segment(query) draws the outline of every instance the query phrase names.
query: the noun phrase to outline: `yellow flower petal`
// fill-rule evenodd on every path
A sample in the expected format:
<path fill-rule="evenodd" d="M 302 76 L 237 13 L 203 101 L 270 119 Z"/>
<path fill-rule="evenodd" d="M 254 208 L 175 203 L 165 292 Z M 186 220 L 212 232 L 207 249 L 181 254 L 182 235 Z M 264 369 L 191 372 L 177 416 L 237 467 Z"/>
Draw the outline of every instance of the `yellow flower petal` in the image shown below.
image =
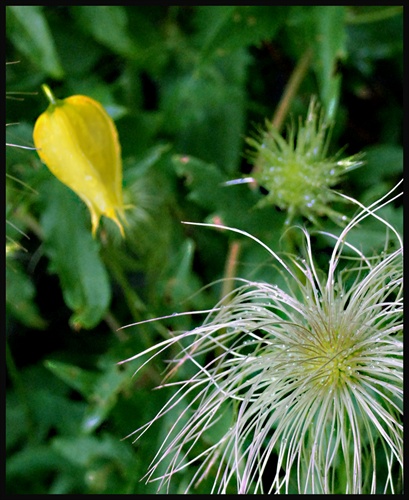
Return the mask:
<path fill-rule="evenodd" d="M 124 220 L 124 207 L 122 193 L 122 167 L 120 147 L 117 131 L 114 123 L 100 103 L 86 96 L 77 95 L 61 100 L 56 100 L 47 86 L 43 85 L 43 89 L 51 102 L 46 111 L 40 115 L 35 124 L 33 138 L 35 146 L 41 159 L 55 176 L 77 194 L 86 204 L 90 210 L 92 223 L 92 232 L 95 237 L 101 215 L 111 218 L 118 226 L 123 237 L 124 231 L 117 214 Z"/>

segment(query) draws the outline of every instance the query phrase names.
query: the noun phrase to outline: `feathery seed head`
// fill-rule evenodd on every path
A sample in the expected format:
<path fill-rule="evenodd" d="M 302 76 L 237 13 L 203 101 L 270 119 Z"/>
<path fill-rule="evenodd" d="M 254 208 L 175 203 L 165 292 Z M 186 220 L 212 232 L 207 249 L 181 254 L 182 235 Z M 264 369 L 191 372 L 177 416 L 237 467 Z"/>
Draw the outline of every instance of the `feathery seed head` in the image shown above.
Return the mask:
<path fill-rule="evenodd" d="M 159 480 L 159 488 L 169 488 L 177 473 L 194 464 L 198 465 L 185 491 L 212 476 L 212 493 L 361 493 L 396 492 L 401 487 L 403 450 L 402 353 L 402 243 L 399 233 L 375 213 L 389 201 L 383 198 L 369 207 L 358 204 L 362 209 L 337 237 L 327 270 L 317 269 L 309 233 L 305 230 L 305 259 L 290 258 L 286 261 L 270 250 L 271 255 L 280 263 L 283 272 L 294 285 L 285 290 L 273 284 L 241 280 L 241 285 L 211 311 L 202 325 L 194 330 L 180 333 L 124 362 L 152 353 L 150 359 L 170 346 L 180 345 L 180 352 L 169 375 L 173 377 L 182 363 L 192 363 L 196 372 L 187 379 L 173 383 L 167 379 L 165 385 L 175 385 L 177 390 L 156 417 L 134 433 L 137 439 L 159 418 L 179 408 L 180 413 L 150 467 L 147 478 Z M 398 241 L 397 248 L 369 258 L 347 241 L 348 233 L 367 216 L 372 216 L 384 223 Z M 342 257 L 345 249 L 356 254 L 349 265 L 344 265 Z M 227 420 L 229 424 L 222 432 L 219 427 Z M 235 232 L 245 234 L 241 230 L 229 228 Z"/>

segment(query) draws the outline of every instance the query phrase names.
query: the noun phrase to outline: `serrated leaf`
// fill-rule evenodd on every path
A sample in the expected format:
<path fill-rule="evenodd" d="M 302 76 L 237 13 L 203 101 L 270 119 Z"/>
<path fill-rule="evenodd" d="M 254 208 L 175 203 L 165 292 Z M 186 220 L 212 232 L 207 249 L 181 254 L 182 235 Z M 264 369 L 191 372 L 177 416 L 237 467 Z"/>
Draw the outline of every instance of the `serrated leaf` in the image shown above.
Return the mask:
<path fill-rule="evenodd" d="M 198 34 L 198 40 L 201 47 L 201 55 L 202 59 L 223 54 L 228 51 L 257 44 L 264 40 L 273 39 L 276 32 L 285 19 L 286 8 L 279 6 L 199 6 L 196 13 L 195 21 L 199 29 Z"/>
<path fill-rule="evenodd" d="M 251 190 L 247 184 L 237 185 L 226 185 L 227 177 L 215 165 L 207 163 L 195 157 L 175 155 L 172 160 L 178 175 L 185 178 L 185 185 L 190 190 L 188 198 L 196 203 L 210 213 L 209 219 L 218 216 L 225 225 L 242 229 L 255 234 L 259 231 L 271 231 L 272 227 L 280 227 L 284 222 L 284 213 L 277 213 L 273 207 L 266 207 L 254 210 L 257 202 L 260 198 L 258 192 Z"/>
<path fill-rule="evenodd" d="M 44 72 L 56 79 L 62 78 L 64 74 L 47 21 L 43 14 L 43 6 L 31 6 L 8 6 L 6 11 L 7 33 L 14 44 L 33 64 L 42 68 Z"/>
<path fill-rule="evenodd" d="M 188 198 L 209 211 L 216 210 L 222 201 L 221 199 L 226 192 L 225 187 L 223 190 L 223 182 L 227 181 L 226 176 L 214 165 L 205 162 L 197 158 L 190 156 L 180 156 L 176 155 L 172 158 L 177 174 L 185 178 L 185 184 L 190 191 Z"/>
<path fill-rule="evenodd" d="M 56 180 L 52 179 L 42 185 L 42 192 L 46 194 L 46 205 L 41 219 L 41 223 L 44 231 L 44 249 L 50 260 L 50 270 L 58 274 L 65 302 L 74 313 L 70 320 L 71 324 L 76 327 L 92 328 L 99 323 L 108 308 L 111 297 L 111 290 L 107 272 L 99 254 L 99 246 L 97 241 L 92 238 L 87 222 L 84 206 L 74 193 Z"/>

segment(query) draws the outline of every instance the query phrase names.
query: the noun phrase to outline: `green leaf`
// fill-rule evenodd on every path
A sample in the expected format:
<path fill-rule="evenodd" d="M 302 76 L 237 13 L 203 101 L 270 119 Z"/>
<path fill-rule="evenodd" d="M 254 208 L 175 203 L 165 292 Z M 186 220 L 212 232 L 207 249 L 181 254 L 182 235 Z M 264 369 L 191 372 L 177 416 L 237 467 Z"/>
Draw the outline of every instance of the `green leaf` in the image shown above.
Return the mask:
<path fill-rule="evenodd" d="M 273 39 L 277 31 L 284 21 L 287 10 L 286 7 L 274 6 L 199 6 L 196 12 L 195 23 L 198 27 L 197 42 L 201 49 L 201 58 L 216 57 L 239 48 L 257 44 L 265 40 Z"/>
<path fill-rule="evenodd" d="M 279 213 L 272 207 L 255 208 L 257 203 L 260 199 L 258 192 L 251 190 L 247 184 L 229 185 L 224 184 L 228 179 L 215 165 L 206 163 L 195 157 L 175 155 L 172 160 L 179 176 L 184 177 L 186 186 L 189 190 L 188 199 L 194 202 L 209 212 L 208 220 L 212 220 L 216 215 L 224 225 L 248 231 L 255 236 L 265 232 L 269 235 L 275 226 L 279 230 L 284 224 L 284 213 Z"/>
<path fill-rule="evenodd" d="M 125 186 L 131 184 L 140 178 L 148 172 L 148 170 L 162 158 L 165 153 L 169 151 L 171 147 L 170 144 L 158 144 L 146 150 L 142 156 L 137 158 L 131 158 L 129 162 L 129 167 L 126 163 L 124 166 L 124 182 Z"/>
<path fill-rule="evenodd" d="M 201 158 L 205 161 L 215 163 L 228 173 L 237 170 L 241 157 L 246 110 L 245 87 L 246 68 L 249 61 L 247 53 L 243 50 L 237 50 L 229 55 L 220 57 L 215 64 L 197 65 L 190 70 L 164 82 L 161 92 L 161 101 L 165 113 L 164 120 L 167 130 L 175 136 L 175 146 L 176 150 Z"/>
<path fill-rule="evenodd" d="M 103 446 L 98 438 L 89 436 L 83 436 L 77 436 L 62 438 L 55 438 L 53 441 L 53 449 L 62 455 L 65 459 L 74 464 L 87 467 L 92 460 L 102 452 Z"/>
<path fill-rule="evenodd" d="M 75 467 L 79 467 L 84 471 L 87 490 L 83 493 L 94 493 L 117 494 L 134 492 L 134 488 L 129 488 L 139 477 L 135 478 L 136 461 L 130 445 L 104 432 L 101 437 L 87 436 L 55 437 L 52 443 L 52 449 L 59 453 L 68 463 Z"/>
<path fill-rule="evenodd" d="M 27 430 L 29 426 L 27 413 L 27 409 L 22 405 L 19 396 L 16 391 L 12 389 L 8 389 L 5 399 L 5 426 L 7 430 L 5 434 L 5 448 L 7 453 L 10 450 L 17 449 L 19 442 L 25 442 L 27 438 Z M 14 424 L 19 421 L 19 426 Z"/>
<path fill-rule="evenodd" d="M 47 445 L 38 445 L 25 448 L 20 452 L 13 455 L 7 462 L 7 479 L 10 480 L 17 481 L 22 478 L 26 478 L 28 474 L 37 476 L 41 473 L 57 470 L 62 467 L 64 467 L 64 461 L 62 457 Z"/>
<path fill-rule="evenodd" d="M 49 12 L 49 23 L 52 28 L 54 40 L 58 51 L 60 60 L 67 76 L 67 82 L 81 83 L 89 78 L 96 79 L 96 74 L 95 67 L 97 67 L 98 62 L 103 55 L 106 49 L 95 41 L 91 39 L 88 33 L 84 33 L 80 26 L 71 20 L 67 23 L 67 17 L 59 13 L 57 9 Z M 77 56 L 81 53 L 81 57 Z"/>
<path fill-rule="evenodd" d="M 341 76 L 338 70 L 338 65 L 347 56 L 346 45 L 346 33 L 345 24 L 346 8 L 342 6 L 292 6 L 289 11 L 286 26 L 284 43 L 288 45 L 287 49 L 297 61 L 303 56 L 307 49 L 313 49 L 312 66 L 317 80 L 320 103 L 324 106 L 327 120 L 334 119 L 338 105 L 341 80 Z"/>
<path fill-rule="evenodd" d="M 194 273 L 192 269 L 195 247 L 195 243 L 190 239 L 186 239 L 181 245 L 178 251 L 170 256 L 163 271 L 163 278 L 158 288 L 158 293 L 162 296 L 166 298 L 166 303 L 169 308 L 169 312 L 176 307 L 178 307 L 198 291 L 201 285 L 197 277 Z M 185 317 L 175 318 L 175 322 L 171 324 L 176 328 L 183 328 L 185 324 Z"/>
<path fill-rule="evenodd" d="M 38 66 L 47 74 L 54 78 L 59 79 L 63 77 L 63 72 L 49 27 L 43 13 L 43 7 L 39 6 L 7 6 L 6 13 L 7 33 L 14 44 L 34 65 Z"/>
<path fill-rule="evenodd" d="M 81 428 L 85 433 L 91 433 L 105 420 L 117 401 L 119 395 L 123 388 L 132 384 L 132 369 L 130 365 L 124 368 L 112 363 L 111 367 L 100 375 L 97 380 L 92 393 L 88 401 L 90 403 L 84 416 Z"/>
<path fill-rule="evenodd" d="M 91 397 L 94 387 L 99 375 L 97 372 L 94 373 L 80 368 L 80 367 L 65 363 L 53 360 L 48 360 L 44 362 L 45 367 L 49 369 L 53 373 L 62 380 L 70 387 L 74 389 L 84 396 L 85 400 Z"/>
<path fill-rule="evenodd" d="M 364 189 L 374 185 L 378 185 L 389 179 L 396 177 L 394 176 L 403 177 L 403 151 L 402 147 L 388 144 L 380 144 L 369 147 L 365 150 L 364 165 L 358 170 L 351 172 L 350 176 L 354 183 Z"/>
<path fill-rule="evenodd" d="M 91 34 L 96 40 L 117 53 L 130 57 L 134 57 L 138 53 L 138 48 L 128 32 L 127 26 L 128 22 L 126 10 L 123 6 L 76 6 L 73 12 L 83 29 L 85 31 Z"/>
<path fill-rule="evenodd" d="M 342 6 L 320 6 L 314 8 L 314 43 L 315 55 L 313 64 L 319 83 L 321 101 L 325 109 L 327 118 L 330 120 L 334 119 L 338 105 L 341 80 L 341 76 L 337 69 L 337 64 L 345 58 L 346 54 L 345 8 Z"/>
<path fill-rule="evenodd" d="M 376 67 L 375 64 L 378 60 L 385 60 L 395 58 L 402 65 L 403 53 L 403 13 L 375 22 L 359 24 L 347 24 L 347 30 L 348 34 L 347 45 L 349 63 L 355 65 L 365 76 L 371 77 Z"/>
<path fill-rule="evenodd" d="M 172 158 L 177 174 L 184 177 L 186 186 L 190 191 L 188 198 L 204 208 L 210 211 L 216 210 L 226 200 L 227 190 L 222 184 L 229 179 L 214 165 L 207 163 L 197 158 L 189 156 L 182 156 L 176 155 Z"/>
<path fill-rule="evenodd" d="M 6 302 L 7 310 L 17 319 L 26 326 L 37 329 L 42 329 L 46 327 L 46 322 L 40 315 L 37 306 L 34 301 L 36 290 L 31 280 L 23 271 L 17 261 L 12 261 L 6 268 Z"/>
<path fill-rule="evenodd" d="M 131 384 L 131 374 L 132 370 L 131 366 L 123 368 L 119 368 L 116 364 L 112 363 L 102 372 L 92 372 L 73 365 L 53 360 L 45 361 L 45 366 L 57 376 L 65 382 L 72 388 L 80 392 L 89 403 L 81 424 L 81 430 L 86 433 L 90 433 L 96 429 L 106 418 L 111 410 L 115 406 L 119 394 L 125 386 Z"/>
<path fill-rule="evenodd" d="M 354 6 L 350 5 L 348 10 L 347 17 L 347 21 L 349 24 L 353 24 L 372 23 L 385 20 L 391 17 L 403 14 L 403 5 L 387 6 L 367 6 L 363 5 L 359 6 L 355 5 Z"/>
<path fill-rule="evenodd" d="M 107 272 L 99 255 L 99 246 L 97 240 L 93 239 L 86 219 L 89 215 L 84 204 L 78 199 L 74 193 L 55 179 L 51 179 L 42 185 L 42 193 L 47 193 L 45 210 L 42 215 L 41 222 L 44 232 L 44 249 L 50 260 L 50 271 L 58 274 L 65 302 L 74 313 L 70 320 L 71 324 L 75 327 L 93 328 L 103 317 L 109 305 L 111 297 L 111 290 Z"/>

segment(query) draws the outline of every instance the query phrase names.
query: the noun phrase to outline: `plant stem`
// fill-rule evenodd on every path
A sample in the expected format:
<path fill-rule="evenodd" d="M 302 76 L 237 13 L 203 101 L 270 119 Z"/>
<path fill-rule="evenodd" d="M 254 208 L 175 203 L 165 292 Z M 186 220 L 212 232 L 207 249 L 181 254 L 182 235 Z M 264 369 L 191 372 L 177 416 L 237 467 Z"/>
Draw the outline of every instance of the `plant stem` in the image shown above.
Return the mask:
<path fill-rule="evenodd" d="M 42 84 L 42 86 L 41 87 L 44 93 L 51 104 L 56 104 L 56 100 L 50 88 L 46 84 Z"/>
<path fill-rule="evenodd" d="M 127 335 L 123 330 L 120 330 L 121 325 L 115 317 L 109 310 L 105 315 L 104 318 L 105 323 L 108 325 L 112 332 L 113 332 L 120 342 L 126 341 L 129 337 L 128 333 Z"/>
<path fill-rule="evenodd" d="M 228 295 L 232 291 L 234 282 L 233 278 L 235 277 L 238 262 L 238 258 L 241 247 L 240 241 L 236 240 L 232 240 L 229 245 L 228 256 L 226 260 L 224 275 L 225 280 L 223 281 L 223 285 L 221 295 L 222 299 Z"/>
<path fill-rule="evenodd" d="M 292 99 L 293 100 L 304 77 L 307 72 L 312 56 L 312 49 L 309 47 L 304 53 L 294 69 L 284 90 L 283 94 L 272 118 L 271 122 L 274 128 L 280 131 L 282 127 L 289 110 Z M 252 171 L 253 175 L 258 168 L 255 164 Z"/>
<path fill-rule="evenodd" d="M 145 305 L 138 295 L 129 284 L 126 276 L 122 268 L 114 259 L 102 254 L 104 262 L 112 276 L 121 288 L 127 305 L 135 322 L 141 320 L 141 312 L 145 311 L 146 307 Z M 140 337 L 145 346 L 149 346 L 151 341 L 144 328 L 140 333 Z M 113 328 L 115 328 L 114 318 L 107 314 L 104 319 Z M 126 339 L 120 338 L 121 341 Z M 116 334 L 119 338 L 117 331 Z"/>
<path fill-rule="evenodd" d="M 312 52 L 311 48 L 308 48 L 303 55 L 297 64 L 284 90 L 283 94 L 272 119 L 272 125 L 278 130 L 280 130 L 288 113 L 291 102 L 294 98 L 303 79 L 307 72 L 312 56 Z M 233 281 L 231 278 L 235 277 L 238 261 L 238 257 L 240 250 L 240 242 L 237 240 L 233 240 L 230 244 L 226 263 L 224 276 L 226 279 L 223 284 L 222 293 L 222 299 L 231 291 L 233 286 Z"/>
<path fill-rule="evenodd" d="M 291 102 L 296 94 L 301 83 L 308 69 L 312 56 L 312 51 L 309 47 L 298 62 L 284 90 L 283 94 L 272 119 L 272 124 L 277 130 L 281 129 L 290 106 Z"/>

